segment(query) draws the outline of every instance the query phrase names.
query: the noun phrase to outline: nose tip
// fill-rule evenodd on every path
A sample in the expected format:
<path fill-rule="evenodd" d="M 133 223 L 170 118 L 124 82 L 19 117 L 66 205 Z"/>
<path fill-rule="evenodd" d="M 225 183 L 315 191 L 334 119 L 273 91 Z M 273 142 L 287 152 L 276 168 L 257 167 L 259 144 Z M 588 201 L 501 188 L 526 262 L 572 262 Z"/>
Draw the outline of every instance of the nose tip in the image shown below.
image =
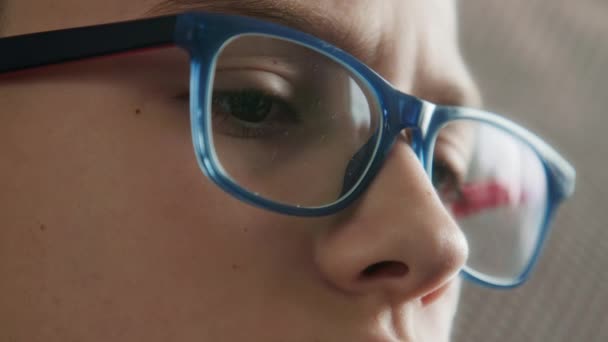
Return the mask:
<path fill-rule="evenodd" d="M 429 241 L 428 245 L 419 247 L 435 251 L 435 253 L 426 253 L 422 251 L 414 252 L 410 258 L 410 262 L 418 267 L 411 272 L 411 280 L 414 291 L 413 296 L 424 297 L 444 286 L 446 283 L 454 278 L 465 264 L 468 256 L 468 245 L 464 235 L 450 218 L 445 218 L 452 221 L 451 227 L 444 225 L 440 231 L 436 231 L 434 241 Z"/>
<path fill-rule="evenodd" d="M 347 293 L 363 295 L 377 293 L 388 296 L 394 301 L 401 302 L 424 297 L 442 287 L 454 277 L 465 263 L 468 251 L 466 242 L 461 232 L 445 233 L 437 232 L 442 229 L 452 230 L 452 228 L 440 226 L 436 229 L 430 229 L 431 233 L 424 237 L 415 233 L 408 236 L 407 227 L 403 227 L 402 233 L 396 229 L 389 229 L 389 233 L 382 237 L 378 227 L 360 226 L 348 226 L 329 236 L 320 243 L 317 253 L 319 267 L 323 275 L 337 288 Z"/>
<path fill-rule="evenodd" d="M 468 249 L 464 236 L 435 193 L 422 167 L 409 147 L 403 146 L 394 148 L 380 172 L 360 201 L 345 214 L 338 227 L 329 231 L 318 241 L 316 255 L 318 266 L 322 274 L 338 289 L 353 294 L 381 293 L 397 301 L 420 299 L 442 287 L 457 274 L 466 261 Z"/>

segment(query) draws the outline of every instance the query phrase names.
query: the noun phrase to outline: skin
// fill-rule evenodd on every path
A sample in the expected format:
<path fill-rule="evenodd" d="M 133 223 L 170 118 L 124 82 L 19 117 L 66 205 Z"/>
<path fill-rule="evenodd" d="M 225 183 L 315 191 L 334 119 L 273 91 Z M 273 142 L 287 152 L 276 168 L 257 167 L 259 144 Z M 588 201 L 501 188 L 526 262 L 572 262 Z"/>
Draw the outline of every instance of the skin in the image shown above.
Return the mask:
<path fill-rule="evenodd" d="M 0 340 L 16 341 L 447 341 L 458 300 L 460 280 L 457 275 L 467 257 L 467 245 L 462 233 L 444 207 L 406 141 L 397 141 L 375 181 L 356 203 L 336 216 L 311 219 L 283 216 L 249 206 L 227 195 L 203 176 L 193 156 L 187 117 L 171 115 L 166 85 L 148 84 L 134 66 L 155 61 L 133 56 L 118 60 L 104 59 L 54 67 L 0 80 L 0 105 L 2 109 L 0 190 Z M 455 34 L 454 4 L 448 0 L 325 1 L 315 0 L 299 2 L 300 13 L 318 25 L 308 26 L 311 32 L 355 54 L 400 90 L 435 102 L 476 105 L 478 97 L 459 55 Z M 158 3 L 152 0 L 9 0 L 3 34 L 8 35 L 140 18 Z M 290 7 L 295 1 L 277 0 L 275 6 Z M 369 272 L 370 265 L 382 265 Z"/>

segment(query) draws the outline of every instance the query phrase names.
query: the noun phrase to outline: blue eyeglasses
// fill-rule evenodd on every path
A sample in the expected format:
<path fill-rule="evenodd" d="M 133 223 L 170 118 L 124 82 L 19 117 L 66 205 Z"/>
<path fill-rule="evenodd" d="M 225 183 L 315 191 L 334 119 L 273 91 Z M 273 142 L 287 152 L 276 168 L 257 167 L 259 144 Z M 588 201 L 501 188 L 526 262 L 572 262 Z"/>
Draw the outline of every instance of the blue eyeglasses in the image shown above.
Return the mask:
<path fill-rule="evenodd" d="M 310 35 L 282 26 L 245 17 L 203 13 L 186 13 L 178 15 L 96 26 L 39 33 L 0 39 L 0 73 L 94 57 L 166 46 L 177 46 L 189 54 L 189 112 L 195 154 L 202 171 L 221 188 L 236 198 L 265 209 L 288 215 L 317 216 L 333 214 L 348 206 L 362 194 L 378 172 L 391 147 L 398 138 L 408 142 L 422 164 L 442 201 L 466 235 L 470 248 L 470 257 L 463 271 L 465 277 L 486 285 L 501 288 L 517 286 L 527 278 L 538 256 L 555 210 L 574 191 L 575 171 L 557 152 L 529 131 L 495 114 L 470 108 L 437 105 L 398 91 L 368 67 L 345 52 Z M 404 207 L 411 200 L 404 194 Z"/>

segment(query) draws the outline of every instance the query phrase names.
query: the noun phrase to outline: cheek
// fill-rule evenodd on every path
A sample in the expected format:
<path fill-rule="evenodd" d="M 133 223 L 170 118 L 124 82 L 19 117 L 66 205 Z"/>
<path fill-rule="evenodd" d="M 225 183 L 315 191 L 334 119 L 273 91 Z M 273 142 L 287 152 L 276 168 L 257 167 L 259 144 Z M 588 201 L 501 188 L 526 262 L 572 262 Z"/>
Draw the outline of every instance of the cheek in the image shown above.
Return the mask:
<path fill-rule="evenodd" d="M 8 157 L 10 168 L 4 169 L 3 175 L 15 192 L 28 193 L 34 201 L 38 199 L 48 207 L 62 206 L 76 213 L 87 207 L 92 210 L 89 214 L 135 206 L 155 188 L 160 190 L 173 180 L 184 182 L 193 180 L 198 171 L 189 144 L 187 117 L 176 117 L 163 110 L 162 106 L 126 87 L 83 80 L 51 79 L 22 84 L 17 83 L 5 92 L 0 104 L 6 111 L 6 117 L 2 129 L 3 140 L 2 153 Z"/>
<path fill-rule="evenodd" d="M 246 205 L 230 197 L 205 178 L 197 164 L 192 150 L 188 117 L 181 114 L 162 92 L 155 94 L 134 90 L 127 84 L 52 79 L 32 83 L 3 85 L 0 107 L 6 115 L 0 133 L 4 138 L 0 150 L 10 168 L 0 168 L 0 206 L 7 209 L 1 223 L 0 251 L 14 257 L 0 259 L 0 274 L 11 274 L 11 281 L 0 283 L 0 293 L 30 293 L 37 307 L 23 310 L 22 322 L 50 321 L 42 312 L 54 311 L 53 326 L 74 326 L 74 320 L 84 320 L 78 326 L 90 326 L 92 321 L 101 334 L 143 324 L 142 331 L 149 330 L 150 320 L 197 327 L 204 318 L 220 314 L 229 317 L 239 306 L 264 307 L 250 292 L 268 293 L 271 286 L 280 293 L 280 274 L 311 268 L 309 227 Z M 13 307 L 23 307 L 24 298 L 14 295 Z M 174 328 L 151 324 L 167 331 Z"/>

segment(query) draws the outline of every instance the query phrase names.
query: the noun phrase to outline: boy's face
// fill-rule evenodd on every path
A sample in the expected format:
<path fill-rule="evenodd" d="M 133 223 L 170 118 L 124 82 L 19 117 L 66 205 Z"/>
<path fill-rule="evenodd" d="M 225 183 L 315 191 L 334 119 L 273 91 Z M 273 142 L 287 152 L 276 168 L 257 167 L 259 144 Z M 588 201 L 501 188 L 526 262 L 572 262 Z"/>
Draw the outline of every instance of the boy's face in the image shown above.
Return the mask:
<path fill-rule="evenodd" d="M 447 341 L 458 298 L 459 282 L 457 275 L 467 256 L 464 237 L 441 203 L 418 160 L 405 141 L 396 144 L 377 178 L 360 200 L 338 216 L 312 219 L 282 216 L 248 206 L 224 193 L 204 177 L 197 165 L 191 147 L 188 117 L 172 113 L 175 97 L 168 85 L 173 74 L 185 71 L 163 69 L 163 51 L 54 66 L 0 81 L 0 106 L 2 114 L 0 154 L 4 160 L 0 172 L 0 339 L 11 341 Z M 477 94 L 459 56 L 455 32 L 454 5 L 450 0 L 322 1 L 203 1 L 184 1 L 174 10 L 205 10 L 271 17 L 280 22 L 309 32 L 354 54 L 401 90 L 438 103 L 467 104 L 477 102 Z M 3 35 L 9 35 L 140 18 L 147 15 L 171 12 L 171 6 L 159 6 L 159 0 L 8 0 Z"/>

